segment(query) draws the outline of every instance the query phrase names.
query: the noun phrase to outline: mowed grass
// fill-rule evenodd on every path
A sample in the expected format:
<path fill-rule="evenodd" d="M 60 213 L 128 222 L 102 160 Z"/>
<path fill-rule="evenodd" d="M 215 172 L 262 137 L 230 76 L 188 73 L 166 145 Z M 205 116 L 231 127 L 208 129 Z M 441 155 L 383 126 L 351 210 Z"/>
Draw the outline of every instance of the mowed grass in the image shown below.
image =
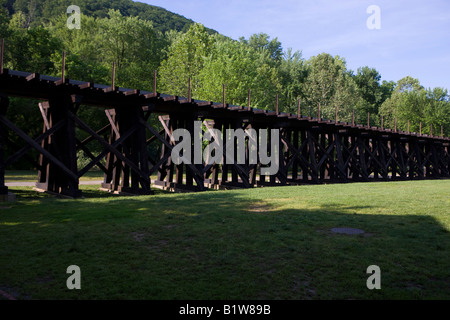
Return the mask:
<path fill-rule="evenodd" d="M 38 178 L 38 174 L 37 171 L 29 170 L 7 170 L 5 173 L 5 182 L 36 182 Z M 97 171 L 93 170 L 88 172 L 80 178 L 80 181 L 103 180 L 104 175 L 102 171 Z"/>
<path fill-rule="evenodd" d="M 182 194 L 167 194 L 159 191 L 154 196 L 131 197 L 113 196 L 97 191 L 97 186 L 81 186 L 86 198 L 77 200 L 59 199 L 35 192 L 30 188 L 10 188 L 19 198 L 16 203 L 0 203 L 0 289 L 20 299 L 252 299 L 450 299 L 450 180 L 365 183 L 281 187 Z M 81 268 L 81 290 L 68 290 L 66 268 L 75 264 Z M 381 270 L 381 290 L 369 290 L 366 285 L 367 267 L 377 265 Z M 330 230 L 338 227 L 358 228 L 366 231 L 363 235 L 334 234 Z"/>

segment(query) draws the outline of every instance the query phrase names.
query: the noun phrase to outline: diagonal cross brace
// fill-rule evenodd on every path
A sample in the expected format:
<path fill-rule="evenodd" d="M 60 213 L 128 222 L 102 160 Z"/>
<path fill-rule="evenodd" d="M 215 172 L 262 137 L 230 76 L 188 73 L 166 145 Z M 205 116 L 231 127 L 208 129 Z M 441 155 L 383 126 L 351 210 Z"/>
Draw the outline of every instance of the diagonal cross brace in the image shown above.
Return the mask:
<path fill-rule="evenodd" d="M 300 154 L 300 153 L 304 148 L 308 142 L 307 139 L 303 140 L 302 144 L 301 145 L 298 149 L 293 146 L 285 137 L 281 136 L 281 137 L 286 144 L 294 151 L 294 153 L 292 157 L 287 166 L 288 169 L 291 166 L 293 162 L 296 157 L 300 160 L 300 165 L 303 166 L 310 175 L 315 182 L 318 182 L 318 180 L 313 173 L 308 164 L 303 158 Z"/>
<path fill-rule="evenodd" d="M 33 140 L 38 144 L 39 144 L 45 139 L 60 129 L 64 126 L 66 122 L 65 120 L 61 120 L 51 128 L 45 132 L 35 139 Z M 33 148 L 30 144 L 28 144 L 7 159 L 4 166 L 8 166 L 26 154 L 29 150 Z"/>
<path fill-rule="evenodd" d="M 68 175 L 68 176 L 77 181 L 78 181 L 78 176 L 69 169 L 59 160 L 55 157 L 49 152 L 40 146 L 36 141 L 32 139 L 26 134 L 18 128 L 4 116 L 0 114 L 0 121 L 6 126 L 16 133 L 20 137 L 32 147 L 41 153 Z"/>
<path fill-rule="evenodd" d="M 312 136 L 312 138 L 321 151 L 322 151 L 323 155 L 318 164 L 319 169 L 323 164 L 324 162 L 328 157 L 331 161 L 331 163 L 335 163 L 335 159 L 332 157 L 331 152 L 336 148 L 337 150 L 336 142 L 335 140 L 329 145 L 327 149 L 326 149 L 316 140 L 314 136 Z M 335 164 L 335 166 L 345 178 L 346 174 L 346 173 L 342 167 L 339 164 Z"/>
<path fill-rule="evenodd" d="M 382 170 L 383 177 L 387 177 L 388 175 L 388 173 L 385 167 L 384 166 L 378 159 L 374 154 L 375 153 L 376 153 L 379 148 L 379 143 L 377 143 L 377 144 L 373 151 L 366 145 L 364 143 L 364 145 L 365 150 L 369 153 L 370 156 L 369 161 L 372 160 L 378 164 L 378 165 Z"/>
<path fill-rule="evenodd" d="M 100 153 L 97 157 L 91 158 L 92 160 L 86 167 L 79 171 L 78 176 L 80 177 L 85 174 L 88 170 L 98 163 L 108 152 L 110 152 L 107 148 Z M 111 145 L 114 148 L 116 148 L 126 140 L 130 135 L 134 133 L 135 129 L 131 128 Z"/>
<path fill-rule="evenodd" d="M 72 113 L 68 111 L 68 116 L 74 121 L 84 130 L 90 134 L 98 141 L 103 145 L 103 147 L 115 155 L 137 173 L 141 179 L 143 179 L 145 183 L 149 182 L 149 177 L 141 171 L 137 165 L 128 159 L 120 152 L 116 148 L 111 145 L 106 141 L 87 125 L 81 120 Z M 130 135 L 138 128 L 130 128 Z M 119 139 L 120 143 L 123 142 L 124 138 L 121 142 Z"/>
<path fill-rule="evenodd" d="M 144 126 L 159 140 L 168 148 L 171 153 L 173 149 L 173 148 L 171 144 L 163 137 L 159 134 L 159 132 L 142 119 L 141 120 L 140 118 L 139 123 Z M 184 157 L 183 155 L 179 158 L 185 162 L 187 167 L 189 168 L 195 173 L 194 178 L 200 188 L 204 188 L 202 186 L 202 174 L 195 166 L 191 164 L 186 164 L 191 162 Z"/>
<path fill-rule="evenodd" d="M 349 166 L 350 160 L 352 159 L 354 160 L 355 163 L 354 163 L 352 163 L 352 170 L 355 169 L 359 172 L 359 174 L 363 175 L 362 169 L 358 166 L 355 164 L 356 163 L 358 163 L 358 159 L 356 158 L 355 153 L 357 150 L 358 146 L 355 142 L 351 147 L 351 152 L 348 147 L 344 144 L 342 144 L 344 150 L 342 150 L 347 152 L 349 156 L 345 162 L 344 167 L 344 168 L 348 168 Z"/>

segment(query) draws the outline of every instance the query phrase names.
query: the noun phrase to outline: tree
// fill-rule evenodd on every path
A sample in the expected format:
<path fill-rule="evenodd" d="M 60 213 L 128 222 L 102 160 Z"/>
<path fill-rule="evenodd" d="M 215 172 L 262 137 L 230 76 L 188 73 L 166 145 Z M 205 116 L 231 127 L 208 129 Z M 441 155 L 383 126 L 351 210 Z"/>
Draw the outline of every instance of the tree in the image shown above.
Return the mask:
<path fill-rule="evenodd" d="M 450 133 L 450 99 L 447 90 L 442 88 L 426 89 L 421 85 L 418 79 L 407 76 L 398 81 L 392 94 L 383 104 L 380 111 L 385 120 L 386 127 L 394 128 L 396 121 L 398 130 L 407 130 L 408 122 L 410 131 L 415 132 L 419 132 L 420 128 L 420 122 L 422 125 L 422 133 L 430 134 L 432 125 L 434 129 L 434 134 L 439 133 L 441 125 L 444 130 L 444 135 L 448 136 Z"/>
<path fill-rule="evenodd" d="M 3 39 L 8 38 L 10 34 L 9 25 L 9 21 L 10 19 L 8 11 L 5 7 L 6 0 L 0 0 L 0 38 Z"/>
<path fill-rule="evenodd" d="M 217 36 L 210 54 L 204 60 L 204 66 L 199 75 L 199 82 L 197 96 L 202 99 L 216 101 L 222 101 L 222 85 L 226 84 L 226 102 L 231 104 L 244 105 L 248 105 L 248 90 L 251 89 L 251 106 L 256 107 L 274 109 L 275 97 L 280 88 L 280 84 L 277 69 L 272 66 L 271 58 L 267 51 L 258 50 L 243 42 L 239 42 L 228 39 L 218 39 Z"/>
<path fill-rule="evenodd" d="M 110 10 L 110 18 L 95 18 L 81 15 L 82 29 L 67 29 L 66 24 L 67 15 L 63 14 L 50 23 L 47 28 L 62 41 L 63 47 L 66 52 L 66 60 L 67 72 L 70 77 L 80 80 L 91 81 L 102 83 L 111 83 L 111 73 L 113 62 L 116 62 L 116 85 L 120 86 L 147 89 L 151 88 L 153 71 L 157 69 L 163 57 L 163 51 L 167 44 L 162 35 L 154 30 L 151 23 L 134 17 L 124 17 L 118 11 Z M 52 58 L 55 65 L 60 66 L 61 60 L 61 55 L 58 51 Z"/>
<path fill-rule="evenodd" d="M 152 79 L 153 71 L 158 68 L 163 58 L 163 51 L 167 44 L 163 38 L 161 33 L 155 31 L 151 22 L 140 19 L 136 17 L 128 17 L 122 16 L 120 12 L 116 10 L 109 10 L 109 18 L 104 18 L 99 20 L 102 49 L 103 61 L 111 66 L 115 62 L 118 69 L 117 85 L 146 89 L 152 88 Z"/>
<path fill-rule="evenodd" d="M 304 83 L 307 76 L 307 69 L 301 52 L 297 51 L 293 53 L 292 49 L 288 49 L 284 55 L 278 68 L 281 85 L 281 90 L 280 103 L 283 107 L 285 111 L 296 113 L 299 99 L 305 100 L 305 87 Z"/>
<path fill-rule="evenodd" d="M 79 0 L 75 1 L 71 0 L 5 0 L 5 6 L 11 14 L 19 11 L 23 12 L 30 27 L 40 26 L 51 21 L 56 17 L 66 12 L 67 7 L 73 4 L 79 6 L 83 14 L 96 18 L 106 18 L 110 9 L 119 10 L 123 16 L 130 17 L 137 17 L 143 20 L 152 21 L 156 31 L 164 33 L 173 30 L 181 32 L 186 32 L 193 23 L 195 22 L 180 15 L 159 7 L 140 2 L 128 0 Z M 218 33 L 211 29 L 206 30 L 211 34 Z"/>
<path fill-rule="evenodd" d="M 210 54 L 215 39 L 207 31 L 203 25 L 194 23 L 186 33 L 171 34 L 172 42 L 167 51 L 167 58 L 162 61 L 159 73 L 159 78 L 161 89 L 166 93 L 188 97 L 188 88 L 189 78 L 196 79 L 203 68 L 205 58 Z M 195 93 L 198 86 L 194 80 L 192 89 Z"/>
<path fill-rule="evenodd" d="M 358 86 L 363 99 L 365 103 L 364 112 L 369 112 L 372 114 L 378 114 L 378 109 L 381 104 L 380 102 L 382 98 L 381 86 L 380 85 L 381 75 L 374 69 L 366 66 L 364 67 L 358 68 L 357 73 L 353 78 Z"/>
<path fill-rule="evenodd" d="M 66 51 L 66 73 L 67 77 L 78 80 L 87 81 L 91 81 L 97 83 L 110 83 L 111 79 L 111 67 L 104 54 L 99 19 L 97 19 L 81 14 L 82 28 L 78 29 L 70 29 L 66 27 L 67 15 L 62 13 L 45 26 L 49 32 L 61 41 L 62 48 L 51 56 L 51 60 L 55 67 L 56 72 L 55 76 L 61 76 L 62 51 Z"/>
<path fill-rule="evenodd" d="M 55 52 L 61 49 L 61 42 L 50 33 L 49 31 L 42 27 L 36 27 L 26 28 L 25 16 L 21 12 L 17 12 L 12 16 L 8 26 L 8 36 L 5 41 L 5 62 L 7 68 L 23 71 L 36 72 L 47 74 L 52 74 L 54 71 L 54 65 L 48 58 Z"/>
<path fill-rule="evenodd" d="M 351 74 L 346 68 L 346 63 L 344 59 L 338 56 L 334 57 L 325 53 L 323 53 L 310 58 L 307 62 L 308 74 L 305 81 L 306 112 L 311 116 L 317 117 L 317 109 L 320 104 L 322 118 L 334 119 L 335 112 L 335 108 L 339 107 L 339 119 L 349 121 L 353 110 L 358 110 L 363 102 L 357 86 Z"/>
<path fill-rule="evenodd" d="M 283 51 L 282 47 L 281 42 L 279 42 L 277 38 L 270 40 L 270 36 L 264 33 L 260 33 L 258 34 L 254 34 L 250 36 L 249 40 L 245 40 L 244 38 L 240 38 L 240 41 L 245 43 L 249 45 L 253 48 L 259 51 L 267 51 L 271 59 L 276 62 L 281 62 L 283 55 Z"/>

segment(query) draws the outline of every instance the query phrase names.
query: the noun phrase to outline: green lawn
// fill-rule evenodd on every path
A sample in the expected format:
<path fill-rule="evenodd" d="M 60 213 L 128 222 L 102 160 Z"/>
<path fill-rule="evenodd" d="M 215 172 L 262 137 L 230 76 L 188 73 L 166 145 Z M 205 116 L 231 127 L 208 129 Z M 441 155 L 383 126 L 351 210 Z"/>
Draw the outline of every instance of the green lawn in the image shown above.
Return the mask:
<path fill-rule="evenodd" d="M 36 182 L 38 175 L 37 171 L 29 170 L 7 170 L 5 173 L 5 182 Z M 88 171 L 84 176 L 80 178 L 81 181 L 98 180 L 103 180 L 103 172 L 98 170 L 99 171 Z"/>
<path fill-rule="evenodd" d="M 81 186 L 86 198 L 77 200 L 59 199 L 35 192 L 30 188 L 9 188 L 17 195 L 18 201 L 14 203 L 0 203 L 0 289 L 20 299 L 303 299 L 450 299 L 450 180 L 298 186 L 181 194 L 169 194 L 159 191 L 154 196 L 132 197 L 111 196 L 97 191 L 97 186 Z M 372 264 L 381 268 L 381 290 L 370 290 L 366 287 L 367 269 Z M 75 264 L 81 268 L 81 290 L 68 290 L 66 268 Z M 365 230 L 363 235 L 334 234 L 330 230 L 336 227 L 350 227 Z"/>

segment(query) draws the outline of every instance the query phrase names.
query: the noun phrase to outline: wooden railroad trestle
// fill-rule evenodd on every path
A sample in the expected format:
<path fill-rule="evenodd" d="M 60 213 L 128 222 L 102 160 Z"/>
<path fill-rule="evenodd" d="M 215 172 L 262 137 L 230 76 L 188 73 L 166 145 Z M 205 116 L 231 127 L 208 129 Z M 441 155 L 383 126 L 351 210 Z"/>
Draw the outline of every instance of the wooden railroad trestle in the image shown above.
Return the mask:
<path fill-rule="evenodd" d="M 4 179 L 5 168 L 34 149 L 39 152 L 39 160 L 35 163 L 38 169 L 37 189 L 76 198 L 81 196 L 78 179 L 95 166 L 104 171 L 104 180 L 101 187 L 106 190 L 131 194 L 152 194 L 151 184 L 173 190 L 201 191 L 210 188 L 226 188 L 319 183 L 330 182 L 334 183 L 379 180 L 394 180 L 444 178 L 450 177 L 450 138 L 439 137 L 300 116 L 299 114 L 282 113 L 239 106 L 195 100 L 152 92 L 146 92 L 46 76 L 35 73 L 29 73 L 3 69 L 0 75 L 0 195 L 8 192 Z M 280 150 L 277 155 L 279 162 L 279 169 L 277 175 L 265 176 L 261 174 L 261 163 L 249 163 L 248 142 L 245 163 L 181 164 L 174 164 L 171 153 L 176 143 L 171 134 L 178 128 L 184 128 L 194 135 L 194 121 L 202 121 L 205 132 L 216 128 L 224 133 L 226 129 L 278 129 Z M 38 106 L 43 118 L 43 133 L 37 137 L 30 137 L 6 117 L 9 101 L 9 96 L 27 97 L 41 100 Z M 90 128 L 76 113 L 84 104 L 104 108 L 109 124 L 102 128 Z M 4 155 L 4 147 L 8 142 L 8 133 L 17 134 L 26 145 L 10 155 Z M 77 153 L 81 149 L 92 161 L 83 168 L 77 168 Z M 94 155 L 88 147 L 91 141 L 96 141 L 104 148 L 100 154 Z M 158 114 L 161 127 L 156 128 L 148 122 L 153 113 Z M 155 157 L 148 152 L 151 144 L 158 144 L 159 156 Z M 76 134 L 81 130 L 89 135 L 81 141 Z M 152 182 L 150 176 L 157 174 L 156 180 Z M 106 159 L 106 165 L 102 164 L 101 159 Z"/>

